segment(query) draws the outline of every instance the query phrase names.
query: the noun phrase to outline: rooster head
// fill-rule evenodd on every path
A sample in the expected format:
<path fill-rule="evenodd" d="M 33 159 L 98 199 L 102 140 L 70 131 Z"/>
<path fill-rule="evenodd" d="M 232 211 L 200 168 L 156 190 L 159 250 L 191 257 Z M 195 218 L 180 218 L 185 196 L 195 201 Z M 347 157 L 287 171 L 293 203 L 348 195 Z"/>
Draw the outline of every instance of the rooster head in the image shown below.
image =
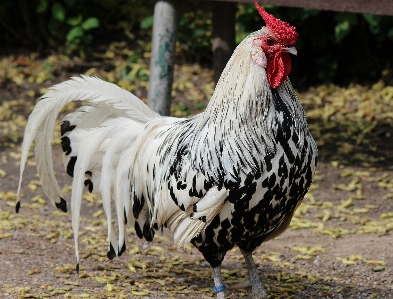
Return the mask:
<path fill-rule="evenodd" d="M 255 5 L 259 13 L 266 23 L 266 30 L 264 30 L 262 35 L 253 41 L 253 46 L 264 53 L 267 61 L 263 61 L 260 59 L 253 59 L 259 65 L 266 68 L 267 75 L 269 83 L 272 88 L 276 88 L 284 82 L 291 70 L 291 61 L 288 54 L 296 55 L 297 52 L 294 46 L 298 38 L 298 34 L 293 26 L 276 18 L 270 14 L 255 1 Z"/>

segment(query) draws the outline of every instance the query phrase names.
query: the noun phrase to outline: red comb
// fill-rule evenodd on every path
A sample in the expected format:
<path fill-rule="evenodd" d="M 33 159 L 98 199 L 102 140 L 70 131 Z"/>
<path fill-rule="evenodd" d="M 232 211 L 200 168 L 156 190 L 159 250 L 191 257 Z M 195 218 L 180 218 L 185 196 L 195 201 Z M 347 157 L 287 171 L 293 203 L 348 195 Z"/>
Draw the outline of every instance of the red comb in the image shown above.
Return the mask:
<path fill-rule="evenodd" d="M 282 41 L 284 45 L 289 46 L 294 46 L 298 38 L 298 33 L 296 32 L 296 28 L 281 20 L 276 18 L 272 15 L 266 12 L 266 10 L 262 7 L 255 1 L 255 5 L 259 13 L 266 23 L 266 27 Z"/>

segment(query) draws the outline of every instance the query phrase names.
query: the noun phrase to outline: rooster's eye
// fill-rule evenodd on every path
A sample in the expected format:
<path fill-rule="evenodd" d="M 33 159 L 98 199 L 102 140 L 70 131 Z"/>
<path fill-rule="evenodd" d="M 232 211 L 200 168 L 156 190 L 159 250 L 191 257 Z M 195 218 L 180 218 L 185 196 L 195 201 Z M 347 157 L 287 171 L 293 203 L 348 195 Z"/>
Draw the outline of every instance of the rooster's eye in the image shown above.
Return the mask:
<path fill-rule="evenodd" d="M 266 44 L 269 46 L 273 46 L 275 42 L 274 41 L 273 39 L 269 38 L 266 39 Z"/>

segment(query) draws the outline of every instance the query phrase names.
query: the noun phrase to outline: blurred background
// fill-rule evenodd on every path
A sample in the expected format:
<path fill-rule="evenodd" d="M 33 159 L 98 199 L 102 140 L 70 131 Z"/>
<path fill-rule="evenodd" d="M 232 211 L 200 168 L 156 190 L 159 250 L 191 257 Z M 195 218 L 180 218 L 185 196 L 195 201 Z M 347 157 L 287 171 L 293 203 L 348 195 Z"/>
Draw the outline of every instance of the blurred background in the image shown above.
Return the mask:
<path fill-rule="evenodd" d="M 106 52 L 112 42 L 125 42 L 128 49 L 135 51 L 128 59 L 135 60 L 150 51 L 154 4 L 154 0 L 127 0 L 117 1 L 95 0 L 78 1 L 74 0 L 2 0 L 0 4 L 0 55 L 18 54 L 33 51 L 40 57 L 56 52 L 91 59 Z M 391 71 L 393 64 L 393 17 L 366 14 L 343 13 L 294 8 L 265 6 L 269 12 L 297 27 L 300 37 L 297 47 L 299 56 L 293 59 L 293 71 L 291 79 L 297 88 L 306 88 L 313 85 L 330 82 L 342 85 L 356 82 L 361 83 L 375 82 L 380 79 L 391 80 Z M 186 13 L 180 15 L 177 44 L 177 62 L 197 63 L 209 66 L 212 62 L 211 37 L 211 10 L 207 7 L 204 11 L 198 10 Z M 237 44 L 248 34 L 258 29 L 263 25 L 263 21 L 255 11 L 254 5 L 238 4 L 236 19 Z"/>
<path fill-rule="evenodd" d="M 131 250 L 120 259 L 106 261 L 106 222 L 101 200 L 94 194 L 84 194 L 84 202 L 94 214 L 81 220 L 84 246 L 81 252 L 83 262 L 82 275 L 75 281 L 72 233 L 69 215 L 55 211 L 46 201 L 36 175 L 35 160 L 29 155 L 25 178 L 27 184 L 21 214 L 15 214 L 15 203 L 21 153 L 21 144 L 28 116 L 41 96 L 53 85 L 82 74 L 98 77 L 127 89 L 146 102 L 149 85 L 154 0 L 0 0 L 0 262 L 8 271 L 0 271 L 0 298 L 138 298 L 162 298 L 162 292 L 173 298 L 212 298 L 210 269 L 192 247 L 177 252 L 169 238 L 156 234 L 155 245 L 150 248 L 132 235 L 129 246 Z M 393 259 L 392 255 L 393 207 L 393 17 L 292 8 L 265 6 L 268 12 L 297 27 L 300 37 L 296 45 L 298 56 L 292 58 L 292 71 L 290 78 L 303 106 L 310 130 L 318 146 L 318 170 L 309 192 L 294 217 L 289 232 L 257 251 L 259 265 L 263 267 L 272 298 L 393 298 Z M 203 9 L 179 14 L 171 115 L 184 118 L 204 111 L 215 87 L 212 65 L 212 11 L 208 4 Z M 237 4 L 236 23 L 236 43 L 265 24 L 252 5 Z M 231 251 L 227 259 L 226 282 L 232 283 L 245 277 L 239 251 Z M 60 132 L 55 129 L 53 141 L 56 167 L 62 169 Z M 61 172 L 61 186 L 68 199 L 71 186 L 65 173 Z M 59 118 L 76 108 L 80 103 L 66 105 Z M 244 290 L 231 298 L 247 298 Z M 161 277 L 161 267 L 166 273 Z"/>

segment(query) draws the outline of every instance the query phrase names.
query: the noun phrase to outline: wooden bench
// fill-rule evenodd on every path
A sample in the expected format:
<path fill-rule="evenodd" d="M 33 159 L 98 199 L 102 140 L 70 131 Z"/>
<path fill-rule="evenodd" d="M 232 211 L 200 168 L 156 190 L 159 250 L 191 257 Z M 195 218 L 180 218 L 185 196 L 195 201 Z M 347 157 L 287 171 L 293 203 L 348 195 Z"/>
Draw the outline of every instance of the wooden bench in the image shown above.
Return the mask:
<path fill-rule="evenodd" d="M 171 102 L 171 92 L 172 88 L 177 25 L 177 16 L 184 11 L 207 5 L 207 1 L 201 0 L 161 0 L 156 3 L 154 11 L 153 39 L 152 44 L 152 53 L 150 65 L 150 76 L 148 96 L 148 105 L 154 110 L 162 115 L 169 115 Z M 213 0 L 211 4 L 213 9 L 213 66 L 216 82 L 234 49 L 235 45 L 235 23 L 236 3 L 252 3 L 255 1 L 249 0 Z M 393 15 L 393 4 L 392 0 L 376 0 L 372 1 L 358 0 L 276 0 L 264 1 L 260 0 L 260 4 L 267 3 L 279 6 L 297 7 L 345 12 L 364 13 L 387 15 Z"/>

